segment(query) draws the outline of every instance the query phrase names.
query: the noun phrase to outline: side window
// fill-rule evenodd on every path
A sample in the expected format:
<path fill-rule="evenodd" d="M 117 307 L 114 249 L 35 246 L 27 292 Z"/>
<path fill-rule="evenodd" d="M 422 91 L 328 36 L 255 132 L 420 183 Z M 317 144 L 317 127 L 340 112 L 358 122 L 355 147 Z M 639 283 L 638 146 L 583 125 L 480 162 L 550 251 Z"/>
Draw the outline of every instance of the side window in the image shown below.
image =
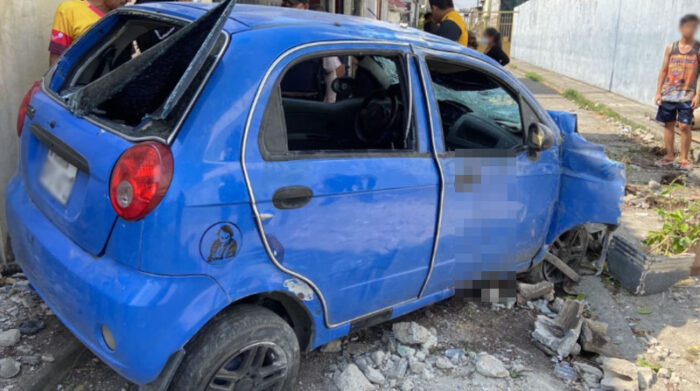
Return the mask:
<path fill-rule="evenodd" d="M 416 150 L 416 139 L 410 112 L 412 108 L 406 74 L 406 66 L 400 55 L 393 56 L 355 53 L 334 53 L 327 55 L 303 58 L 293 63 L 285 69 L 268 102 L 262 123 L 260 143 L 263 154 L 282 155 L 296 155 L 345 152 L 359 153 L 366 152 L 411 151 Z"/>
<path fill-rule="evenodd" d="M 523 138 L 523 126 L 521 109 L 517 99 L 513 96 L 495 80 L 482 72 L 447 62 L 428 60 L 428 64 L 440 114 L 446 150 L 451 151 L 459 149 L 511 149 L 521 145 Z"/>

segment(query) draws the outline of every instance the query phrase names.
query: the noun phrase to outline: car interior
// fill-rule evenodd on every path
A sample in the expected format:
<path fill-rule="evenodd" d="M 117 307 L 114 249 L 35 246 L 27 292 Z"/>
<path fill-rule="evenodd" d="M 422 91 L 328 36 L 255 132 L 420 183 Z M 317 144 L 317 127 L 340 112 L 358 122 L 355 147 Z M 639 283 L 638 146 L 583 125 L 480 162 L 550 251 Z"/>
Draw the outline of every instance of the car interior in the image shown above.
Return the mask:
<path fill-rule="evenodd" d="M 429 60 L 428 65 L 430 70 L 432 82 L 440 113 L 446 150 L 451 151 L 462 149 L 497 149 L 506 150 L 518 147 L 523 144 L 523 128 L 520 108 L 516 99 L 493 78 L 479 71 L 451 63 Z"/>
<path fill-rule="evenodd" d="M 286 141 L 286 145 L 278 145 L 280 140 L 272 140 L 269 134 L 265 137 L 268 151 L 287 152 L 381 150 L 414 150 L 415 137 L 409 118 L 410 106 L 403 62 L 400 56 L 385 56 L 356 54 L 342 55 L 306 58 L 296 62 L 286 69 L 268 106 L 263 123 L 269 124 L 267 132 L 278 133 L 273 127 L 283 128 L 287 136 L 277 135 Z M 281 105 L 281 110 L 275 110 L 269 105 Z M 275 120 L 267 117 L 282 115 Z"/>

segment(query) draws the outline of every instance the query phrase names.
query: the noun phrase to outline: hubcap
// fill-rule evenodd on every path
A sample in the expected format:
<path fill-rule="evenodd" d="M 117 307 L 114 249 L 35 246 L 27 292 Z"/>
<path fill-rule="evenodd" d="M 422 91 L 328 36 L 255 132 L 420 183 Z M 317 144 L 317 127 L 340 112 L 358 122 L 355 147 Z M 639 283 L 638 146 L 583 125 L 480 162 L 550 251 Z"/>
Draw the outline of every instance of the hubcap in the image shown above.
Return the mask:
<path fill-rule="evenodd" d="M 588 244 L 588 232 L 584 229 L 580 228 L 567 231 L 555 240 L 551 247 L 550 252 L 555 255 L 575 270 L 578 270 L 581 262 L 586 255 Z M 569 278 L 557 268 L 548 262 L 544 261 L 542 270 L 544 279 L 551 282 L 558 283 L 566 281 Z"/>
<path fill-rule="evenodd" d="M 249 345 L 241 349 L 226 359 L 209 381 L 206 391 L 236 391 L 281 390 L 288 375 L 288 365 L 286 356 L 282 348 L 272 342 L 263 342 Z"/>

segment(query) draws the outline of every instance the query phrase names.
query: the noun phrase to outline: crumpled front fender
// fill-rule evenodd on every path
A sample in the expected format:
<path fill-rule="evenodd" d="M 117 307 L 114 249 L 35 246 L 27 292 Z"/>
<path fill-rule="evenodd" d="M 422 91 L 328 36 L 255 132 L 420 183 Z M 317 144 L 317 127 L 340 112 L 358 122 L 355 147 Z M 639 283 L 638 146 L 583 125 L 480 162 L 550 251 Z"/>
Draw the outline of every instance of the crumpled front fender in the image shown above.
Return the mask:
<path fill-rule="evenodd" d="M 561 146 L 561 156 L 562 166 L 559 197 L 546 242 L 551 243 L 560 235 L 570 229 L 585 223 L 598 223 L 615 226 L 620 223 L 622 199 L 626 183 L 624 165 L 608 158 L 605 153 L 603 146 L 586 140 L 577 132 L 576 115 L 571 113 L 550 111 L 550 115 L 561 129 L 563 138 Z"/>

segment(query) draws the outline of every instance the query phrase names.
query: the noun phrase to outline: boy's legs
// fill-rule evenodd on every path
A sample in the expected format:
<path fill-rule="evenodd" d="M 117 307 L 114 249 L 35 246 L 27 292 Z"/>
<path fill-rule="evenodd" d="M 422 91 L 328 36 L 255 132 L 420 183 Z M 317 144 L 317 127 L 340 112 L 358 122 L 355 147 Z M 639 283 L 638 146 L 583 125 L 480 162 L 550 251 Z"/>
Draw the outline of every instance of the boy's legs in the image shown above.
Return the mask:
<path fill-rule="evenodd" d="M 691 164 L 689 158 L 689 154 L 691 143 L 691 126 L 693 118 L 693 110 L 690 103 L 684 103 L 679 103 L 678 112 L 678 119 L 681 135 L 681 141 L 680 162 L 682 168 L 691 168 Z"/>
<path fill-rule="evenodd" d="M 662 162 L 673 162 L 675 159 L 675 148 L 674 143 L 676 122 L 674 121 L 672 122 L 668 122 L 664 124 L 664 142 L 666 150 L 665 156 L 662 160 Z"/>
<path fill-rule="evenodd" d="M 680 157 L 680 161 L 682 165 L 686 162 L 689 162 L 689 154 L 691 142 L 691 124 L 680 123 L 679 125 L 681 134 L 681 144 Z"/>

